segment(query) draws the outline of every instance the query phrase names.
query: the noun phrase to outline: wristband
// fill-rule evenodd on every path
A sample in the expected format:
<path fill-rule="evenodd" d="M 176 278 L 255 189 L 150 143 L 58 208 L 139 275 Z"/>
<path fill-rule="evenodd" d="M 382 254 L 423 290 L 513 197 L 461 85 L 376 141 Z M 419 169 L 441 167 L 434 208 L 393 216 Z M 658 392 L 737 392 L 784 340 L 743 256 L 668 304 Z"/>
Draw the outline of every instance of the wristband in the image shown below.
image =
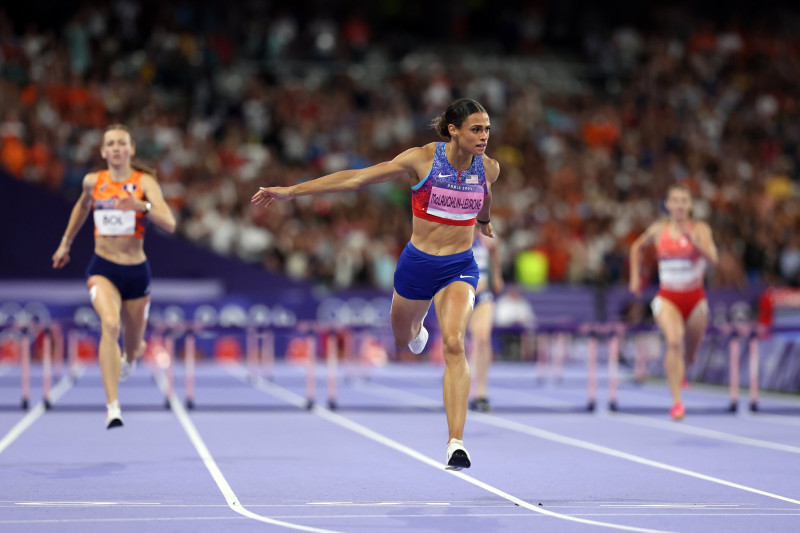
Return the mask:
<path fill-rule="evenodd" d="M 143 212 L 144 215 L 148 215 L 152 207 L 152 205 L 151 203 L 146 201 L 145 204 Z"/>
<path fill-rule="evenodd" d="M 490 223 L 490 219 L 485 221 L 483 221 L 479 219 L 476 218 L 476 222 L 481 225 L 487 225 Z"/>

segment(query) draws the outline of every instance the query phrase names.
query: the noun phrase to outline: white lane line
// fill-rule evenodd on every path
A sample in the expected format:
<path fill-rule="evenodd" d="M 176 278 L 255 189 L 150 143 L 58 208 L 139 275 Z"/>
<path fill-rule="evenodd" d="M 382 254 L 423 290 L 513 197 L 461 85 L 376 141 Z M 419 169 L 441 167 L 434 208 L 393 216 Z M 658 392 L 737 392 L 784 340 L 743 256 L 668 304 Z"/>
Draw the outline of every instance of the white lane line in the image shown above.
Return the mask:
<path fill-rule="evenodd" d="M 227 502 L 230 509 L 239 514 L 251 519 L 285 528 L 316 533 L 340 533 L 332 530 L 310 527 L 274 519 L 255 513 L 247 509 L 242 505 L 221 471 L 188 414 L 174 391 L 169 398 L 170 407 L 180 423 Z M 159 387 L 163 392 L 165 389 L 165 378 L 160 374 L 156 374 L 156 379 Z"/>
<path fill-rule="evenodd" d="M 677 424 L 673 421 L 657 420 L 642 416 L 622 413 L 610 413 L 602 415 L 608 418 L 628 423 L 687 434 L 725 441 L 737 444 L 763 448 L 791 453 L 800 454 L 800 447 L 737 435 L 690 425 L 685 423 Z"/>
<path fill-rule="evenodd" d="M 470 413 L 475 420 L 482 423 L 556 442 L 596 452 L 637 463 L 707 481 L 729 487 L 788 502 L 800 506 L 800 500 L 795 499 L 711 476 L 687 469 L 652 460 L 608 447 L 543 430 L 493 415 L 487 415 L 480 413 Z"/>
<path fill-rule="evenodd" d="M 658 530 L 642 528 L 580 518 L 547 510 L 530 503 L 464 473 L 460 471 L 450 471 L 445 469 L 443 464 L 413 449 L 340 415 L 320 407 L 315 407 L 311 410 L 318 416 L 333 423 L 413 458 L 436 469 L 458 477 L 467 482 L 531 511 L 554 518 L 590 525 L 628 531 L 647 533 L 663 533 L 664 530 Z M 279 398 L 284 399 L 292 405 L 305 406 L 305 399 L 275 384 L 259 378 L 254 385 L 258 389 Z M 229 372 L 246 381 L 247 371 L 240 367 L 228 367 Z"/>
<path fill-rule="evenodd" d="M 4 451 L 14 442 L 46 412 L 43 401 L 39 401 L 0 441 L 0 454 Z M 53 405 L 73 386 L 73 382 L 68 376 L 64 376 L 51 390 L 50 395 L 50 400 Z"/>
<path fill-rule="evenodd" d="M 509 430 L 530 435 L 559 443 L 577 447 L 657 468 L 677 473 L 764 496 L 800 505 L 800 500 L 795 499 L 747 486 L 679 467 L 652 460 L 604 446 L 543 430 L 497 416 L 474 412 L 470 412 L 469 416 L 479 422 Z M 426 397 L 419 396 L 419 404 L 425 406 L 434 403 Z M 384 395 L 391 394 L 392 388 L 380 385 Z M 408 398 L 410 393 L 406 391 L 399 391 L 399 397 Z"/>
<path fill-rule="evenodd" d="M 218 517 L 159 517 L 117 518 L 76 518 L 54 519 L 30 519 L 0 520 L 0 525 L 66 524 L 83 523 L 120 523 L 129 522 L 133 523 L 158 522 L 209 521 L 242 521 L 245 517 L 237 516 L 222 516 Z M 578 513 L 574 516 L 619 517 L 689 517 L 693 518 L 706 517 L 766 517 L 771 518 L 800 516 L 800 513 L 707 513 L 666 512 L 662 513 Z M 445 516 L 449 518 L 517 518 L 523 520 L 540 519 L 544 517 L 530 514 L 508 513 L 454 513 L 448 512 Z M 327 520 L 386 518 L 386 514 L 357 514 L 347 515 L 338 514 L 334 515 L 314 515 L 314 519 Z M 438 517 L 442 515 L 402 514 L 393 513 L 390 517 L 408 519 L 428 519 L 432 517 Z M 290 519 L 305 518 L 305 516 L 280 516 L 280 518 Z"/>

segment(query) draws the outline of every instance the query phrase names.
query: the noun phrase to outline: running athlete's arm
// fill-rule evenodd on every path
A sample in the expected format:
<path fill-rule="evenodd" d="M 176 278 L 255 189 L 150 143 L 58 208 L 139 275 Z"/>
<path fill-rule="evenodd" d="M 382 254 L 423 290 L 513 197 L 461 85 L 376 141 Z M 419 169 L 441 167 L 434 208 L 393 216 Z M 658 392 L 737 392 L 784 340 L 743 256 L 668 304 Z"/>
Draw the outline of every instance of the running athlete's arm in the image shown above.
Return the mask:
<path fill-rule="evenodd" d="M 630 263 L 629 276 L 629 290 L 637 296 L 641 296 L 640 261 L 640 252 L 641 248 L 650 243 L 659 232 L 663 230 L 664 221 L 658 221 L 650 225 L 646 231 L 639 236 L 631 245 L 629 259 Z"/>
<path fill-rule="evenodd" d="M 686 232 L 687 236 L 692 243 L 711 264 L 716 267 L 719 258 L 717 249 L 715 245 L 710 227 L 706 222 L 697 222 L 691 232 Z"/>
<path fill-rule="evenodd" d="M 494 235 L 490 221 L 491 217 L 492 191 L 492 184 L 498 179 L 500 170 L 499 163 L 494 159 L 484 156 L 484 165 L 486 176 L 486 183 L 487 193 L 482 207 L 477 216 L 478 225 L 482 234 L 493 239 Z M 489 222 L 485 224 L 480 221 Z"/>
<path fill-rule="evenodd" d="M 53 268 L 60 268 L 67 264 L 70 260 L 69 253 L 72 243 L 76 235 L 87 219 L 92 209 L 92 191 L 95 185 L 97 177 L 97 173 L 89 173 L 84 178 L 82 184 L 82 193 L 73 208 L 65 231 L 59 246 L 52 257 L 53 263 Z"/>
<path fill-rule="evenodd" d="M 176 228 L 176 220 L 170 208 L 164 199 L 160 186 L 154 177 L 148 174 L 143 174 L 140 181 L 145 200 L 138 200 L 131 197 L 136 203 L 134 210 L 144 212 L 146 208 L 145 203 L 150 202 L 151 206 L 150 210 L 147 214 L 147 218 L 156 225 L 162 229 L 170 233 L 174 232 Z"/>
<path fill-rule="evenodd" d="M 491 278 L 490 285 L 491 290 L 495 293 L 501 293 L 504 287 L 500 257 L 499 242 L 486 240 L 486 245 L 489 253 Z"/>
<path fill-rule="evenodd" d="M 260 187 L 250 201 L 257 205 L 263 203 L 266 208 L 273 200 L 290 200 L 300 196 L 327 193 L 353 191 L 368 185 L 395 180 L 399 178 L 418 175 L 417 168 L 423 166 L 425 154 L 422 148 L 412 148 L 399 155 L 392 160 L 361 169 L 344 170 L 288 187 Z"/>

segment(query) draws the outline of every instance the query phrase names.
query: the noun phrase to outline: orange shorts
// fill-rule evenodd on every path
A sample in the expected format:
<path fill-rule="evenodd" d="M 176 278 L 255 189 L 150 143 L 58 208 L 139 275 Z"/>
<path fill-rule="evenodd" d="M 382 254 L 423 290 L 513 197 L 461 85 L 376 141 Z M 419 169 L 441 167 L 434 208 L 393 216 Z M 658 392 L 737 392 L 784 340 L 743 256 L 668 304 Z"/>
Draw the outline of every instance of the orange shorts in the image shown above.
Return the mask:
<path fill-rule="evenodd" d="M 674 291 L 661 288 L 656 295 L 651 305 L 653 312 L 653 316 L 657 315 L 660 307 L 658 299 L 661 298 L 668 301 L 677 307 L 681 314 L 684 320 L 687 320 L 691 313 L 699 302 L 706 298 L 706 294 L 703 287 L 697 287 L 699 288 L 686 291 Z"/>

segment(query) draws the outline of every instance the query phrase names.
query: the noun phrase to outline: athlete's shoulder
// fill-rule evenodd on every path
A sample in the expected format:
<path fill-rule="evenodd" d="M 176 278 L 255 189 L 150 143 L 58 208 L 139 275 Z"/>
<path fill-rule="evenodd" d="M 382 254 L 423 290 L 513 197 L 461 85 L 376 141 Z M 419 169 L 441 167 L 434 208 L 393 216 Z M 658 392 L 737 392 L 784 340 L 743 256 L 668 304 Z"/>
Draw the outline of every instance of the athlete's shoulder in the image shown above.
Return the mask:
<path fill-rule="evenodd" d="M 436 142 L 420 146 L 410 148 L 399 154 L 393 159 L 396 161 L 411 161 L 415 162 L 427 160 L 432 160 L 435 154 L 436 148 Z"/>
<path fill-rule="evenodd" d="M 97 182 L 98 181 L 100 172 L 90 172 L 85 175 L 82 182 L 83 189 L 89 190 L 93 189 Z"/>
<path fill-rule="evenodd" d="M 483 163 L 486 174 L 487 179 L 491 182 L 495 181 L 499 176 L 500 170 L 500 166 L 498 161 L 492 158 L 485 154 L 483 154 Z"/>

